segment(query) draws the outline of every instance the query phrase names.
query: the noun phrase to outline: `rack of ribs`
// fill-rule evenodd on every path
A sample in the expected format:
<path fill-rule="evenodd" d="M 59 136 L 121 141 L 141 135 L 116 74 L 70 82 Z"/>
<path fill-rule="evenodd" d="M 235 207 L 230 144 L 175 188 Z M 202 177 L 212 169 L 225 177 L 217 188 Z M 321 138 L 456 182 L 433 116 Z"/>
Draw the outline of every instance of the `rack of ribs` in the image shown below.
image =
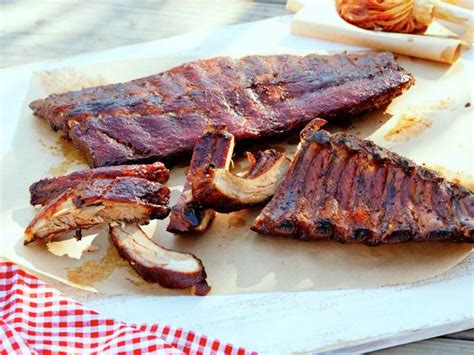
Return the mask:
<path fill-rule="evenodd" d="M 194 145 L 208 125 L 225 125 L 236 140 L 250 140 L 284 135 L 291 131 L 299 129 L 317 116 L 329 120 L 348 117 L 379 108 L 389 103 L 414 83 L 413 76 L 399 66 L 390 52 L 370 52 L 355 54 L 315 55 L 298 56 L 292 55 L 249 56 L 238 59 L 219 57 L 184 64 L 158 74 L 124 83 L 94 87 L 50 96 L 30 103 L 30 107 L 35 115 L 46 120 L 54 130 L 62 130 L 84 154 L 90 166 L 97 167 L 141 162 L 160 161 L 169 162 L 181 155 L 191 153 Z"/>
<path fill-rule="evenodd" d="M 154 219 L 164 219 L 169 213 L 168 205 L 170 192 L 169 188 L 157 182 L 147 180 L 143 178 L 120 176 L 114 179 L 103 179 L 99 178 L 85 181 L 74 187 L 68 189 L 54 199 L 50 200 L 29 225 L 25 231 L 24 240 L 25 245 L 36 240 L 52 240 L 67 233 L 75 231 L 80 234 L 81 230 L 91 228 L 98 225 L 119 222 L 145 224 Z"/>
<path fill-rule="evenodd" d="M 122 176 L 127 177 L 136 177 L 160 183 L 167 183 L 169 176 L 169 171 L 160 161 L 152 164 L 130 165 L 97 168 L 75 172 L 64 176 L 46 178 L 32 184 L 29 189 L 30 193 L 30 201 L 31 205 L 44 205 L 49 201 L 55 198 L 68 189 L 72 188 L 86 181 L 100 178 L 105 179 L 111 179 Z"/>
<path fill-rule="evenodd" d="M 474 242 L 474 194 L 458 184 L 448 182 L 434 172 L 416 164 L 367 140 L 362 140 L 348 134 L 341 133 L 331 134 L 319 128 L 325 121 L 316 119 L 302 131 L 300 146 L 287 174 L 274 196 L 257 218 L 251 229 L 259 233 L 280 235 L 309 240 L 334 239 L 343 242 L 361 242 L 372 246 L 384 243 L 396 243 L 411 240 L 419 241 L 432 240 L 450 240 L 458 242 Z"/>

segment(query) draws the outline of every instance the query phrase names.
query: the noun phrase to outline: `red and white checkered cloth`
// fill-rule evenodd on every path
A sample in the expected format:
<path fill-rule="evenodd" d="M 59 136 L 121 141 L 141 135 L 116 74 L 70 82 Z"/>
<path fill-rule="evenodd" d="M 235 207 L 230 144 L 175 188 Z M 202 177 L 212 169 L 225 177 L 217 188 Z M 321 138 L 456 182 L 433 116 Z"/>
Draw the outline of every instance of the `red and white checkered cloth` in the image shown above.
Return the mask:
<path fill-rule="evenodd" d="M 197 335 L 193 332 L 157 325 L 130 325 L 110 319 L 104 319 L 96 312 L 63 295 L 10 262 L 0 262 L 0 354 L 77 353 L 108 353 L 135 354 L 150 353 L 173 354 L 255 354 L 229 344 L 224 344 L 217 340 L 211 340 L 204 336 Z"/>

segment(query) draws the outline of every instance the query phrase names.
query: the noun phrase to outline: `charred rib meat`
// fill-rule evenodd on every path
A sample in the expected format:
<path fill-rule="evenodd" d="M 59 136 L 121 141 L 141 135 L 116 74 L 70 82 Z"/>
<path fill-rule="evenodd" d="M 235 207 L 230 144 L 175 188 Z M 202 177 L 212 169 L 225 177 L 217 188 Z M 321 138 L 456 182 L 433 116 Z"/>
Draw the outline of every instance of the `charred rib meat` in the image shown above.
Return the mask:
<path fill-rule="evenodd" d="M 248 154 L 249 160 L 254 164 L 246 176 L 239 176 L 232 174 L 227 168 L 217 168 L 212 165 L 203 166 L 197 173 L 192 176 L 192 191 L 194 203 L 206 207 L 212 207 L 216 212 L 228 213 L 251 207 L 267 202 L 273 195 L 288 169 L 290 162 L 284 155 L 273 149 L 270 149 L 265 151 L 256 153 L 256 156 Z"/>
<path fill-rule="evenodd" d="M 194 175 L 204 166 L 212 165 L 218 168 L 228 168 L 231 161 L 234 143 L 234 137 L 226 131 L 225 127 L 221 126 L 210 127 L 198 141 L 195 145 L 191 162 L 186 178 L 182 192 L 175 206 L 173 206 L 170 216 L 170 222 L 167 228 L 169 232 L 180 234 L 187 233 L 198 233 L 204 231 L 215 216 L 215 211 L 212 209 L 207 209 L 193 203 L 193 198 L 191 190 L 191 181 Z"/>
<path fill-rule="evenodd" d="M 125 224 L 127 225 L 110 226 L 109 233 L 114 245 L 122 258 L 128 260 L 130 264 L 143 279 L 149 282 L 156 282 L 164 287 L 174 289 L 182 289 L 195 286 L 195 294 L 200 295 L 204 295 L 208 293 L 210 289 L 206 281 L 206 274 L 202 261 L 192 254 L 179 252 L 167 249 L 157 244 L 145 234 L 141 228 L 135 224 Z"/>
<path fill-rule="evenodd" d="M 290 55 L 249 56 L 238 59 L 220 57 L 187 63 L 156 75 L 125 83 L 102 86 L 65 93 L 34 101 L 30 105 L 35 115 L 48 121 L 54 130 L 62 129 L 86 157 L 89 164 L 94 167 L 114 165 L 142 161 L 167 161 L 184 153 L 190 153 L 207 125 L 225 124 L 237 140 L 276 136 L 301 128 L 316 116 L 330 119 L 347 117 L 378 108 L 388 103 L 414 83 L 413 77 L 397 64 L 392 54 L 385 52 L 372 53 L 298 56 Z"/>
<path fill-rule="evenodd" d="M 32 184 L 29 189 L 30 193 L 30 201 L 31 205 L 44 205 L 65 191 L 89 180 L 98 178 L 105 179 L 112 179 L 120 176 L 137 177 L 161 183 L 165 183 L 169 177 L 169 170 L 161 163 L 158 162 L 153 164 L 129 165 L 110 167 L 106 167 L 87 170 L 75 172 L 65 176 L 46 178 Z"/>
<path fill-rule="evenodd" d="M 272 149 L 254 154 L 246 153 L 251 165 L 248 173 L 243 176 L 237 176 L 229 172 L 229 168 L 234 148 L 234 137 L 222 126 L 214 127 L 210 126 L 195 146 L 190 167 L 187 174 L 183 190 L 176 205 L 172 209 L 167 230 L 176 234 L 203 232 L 214 218 L 216 211 L 226 213 L 250 207 L 267 201 L 273 194 L 289 166 L 289 160 L 280 153 Z"/>
<path fill-rule="evenodd" d="M 47 204 L 41 212 L 37 215 L 26 229 L 24 242 L 27 244 L 39 239 L 50 240 L 69 232 L 90 228 L 97 225 L 115 222 L 123 222 L 144 224 L 153 219 L 161 219 L 166 217 L 169 212 L 168 204 L 170 192 L 169 188 L 159 183 L 136 177 L 120 177 L 113 179 L 92 179 L 67 190 Z"/>
<path fill-rule="evenodd" d="M 266 206 L 256 220 L 252 229 L 260 233 L 281 235 L 310 240 L 327 238 L 345 242 L 362 242 L 368 245 L 378 245 L 382 243 L 394 243 L 412 240 L 418 241 L 433 240 L 451 240 L 461 242 L 474 242 L 474 194 L 456 183 L 450 183 L 432 171 L 418 165 L 369 141 L 342 133 L 331 134 L 319 129 L 322 120 L 315 120 L 301 134 L 302 142 L 286 176 L 273 198 Z"/>

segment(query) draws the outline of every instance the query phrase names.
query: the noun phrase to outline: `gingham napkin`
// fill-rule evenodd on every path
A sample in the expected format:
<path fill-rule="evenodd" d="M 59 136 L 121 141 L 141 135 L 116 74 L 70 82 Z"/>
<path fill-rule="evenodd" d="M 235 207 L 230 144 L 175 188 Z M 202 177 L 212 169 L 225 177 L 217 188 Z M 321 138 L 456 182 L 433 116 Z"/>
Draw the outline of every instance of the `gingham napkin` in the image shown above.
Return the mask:
<path fill-rule="evenodd" d="M 55 290 L 10 262 L 0 262 L 0 354 L 27 354 L 50 353 L 68 354 L 75 353 L 107 353 L 136 354 L 149 353 L 172 354 L 236 354 L 240 355 L 257 354 L 229 344 L 224 344 L 217 340 L 210 340 L 205 336 L 197 335 L 192 331 L 187 331 L 154 324 L 150 325 L 130 325 L 110 319 L 103 318 L 96 312 L 67 297 L 62 296 L 59 291 Z"/>

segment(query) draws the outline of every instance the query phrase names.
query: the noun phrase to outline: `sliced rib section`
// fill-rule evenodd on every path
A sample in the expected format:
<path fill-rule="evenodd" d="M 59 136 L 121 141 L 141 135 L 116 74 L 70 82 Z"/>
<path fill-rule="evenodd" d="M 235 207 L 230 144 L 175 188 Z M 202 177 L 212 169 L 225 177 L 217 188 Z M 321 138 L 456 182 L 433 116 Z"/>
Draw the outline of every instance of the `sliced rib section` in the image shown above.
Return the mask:
<path fill-rule="evenodd" d="M 151 220 L 165 218 L 169 212 L 168 204 L 170 192 L 169 188 L 159 183 L 136 177 L 118 177 L 114 179 L 95 179 L 87 181 L 65 191 L 55 199 L 51 200 L 33 220 L 26 229 L 24 239 L 25 245 L 39 239 L 48 241 L 70 232 L 87 229 L 97 225 L 115 222 L 123 222 L 145 224 Z"/>
<path fill-rule="evenodd" d="M 212 207 L 215 211 L 223 213 L 228 213 L 256 206 L 265 203 L 272 197 L 287 171 L 290 164 L 289 159 L 279 152 L 273 149 L 267 150 L 247 155 L 251 163 L 251 168 L 245 176 L 238 176 L 232 173 L 226 168 L 218 168 L 210 164 L 202 166 L 192 177 L 192 193 L 194 203 L 205 207 Z"/>
<path fill-rule="evenodd" d="M 234 145 L 234 137 L 226 130 L 225 126 L 217 126 L 213 127 L 209 127 L 195 145 L 191 162 L 185 181 L 182 192 L 175 206 L 172 207 L 169 224 L 167 228 L 168 231 L 176 234 L 191 233 L 199 233 L 205 231 L 215 216 L 215 211 L 210 208 L 203 208 L 201 205 L 194 203 L 191 187 L 193 177 L 199 173 L 203 168 L 211 165 L 217 168 L 221 168 L 228 169 L 231 161 Z"/>
<path fill-rule="evenodd" d="M 459 184 L 448 182 L 434 172 L 416 164 L 367 140 L 362 140 L 351 135 L 342 133 L 331 134 L 319 129 L 322 122 L 315 120 L 304 129 L 301 135 L 301 144 L 286 176 L 272 199 L 257 218 L 252 229 L 259 233 L 280 235 L 309 240 L 334 239 L 343 242 L 360 242 L 371 245 L 409 241 L 450 240 L 458 242 L 474 242 L 474 194 Z"/>
<path fill-rule="evenodd" d="M 145 281 L 158 283 L 164 287 L 174 289 L 182 289 L 194 286 L 196 295 L 205 295 L 211 290 L 206 281 L 207 276 L 202 261 L 192 254 L 174 251 L 165 248 L 159 245 L 149 238 L 137 224 L 125 224 L 110 226 L 109 233 L 112 241 L 121 257 L 127 260 L 134 269 Z"/>
<path fill-rule="evenodd" d="M 153 164 L 128 165 L 90 169 L 76 172 L 63 176 L 47 178 L 40 180 L 32 184 L 29 189 L 30 193 L 30 201 L 31 205 L 44 205 L 51 200 L 57 197 L 66 190 L 93 179 L 101 178 L 102 179 L 111 179 L 122 176 L 129 177 L 136 177 L 161 183 L 167 182 L 169 175 L 169 171 L 160 161 Z"/>

